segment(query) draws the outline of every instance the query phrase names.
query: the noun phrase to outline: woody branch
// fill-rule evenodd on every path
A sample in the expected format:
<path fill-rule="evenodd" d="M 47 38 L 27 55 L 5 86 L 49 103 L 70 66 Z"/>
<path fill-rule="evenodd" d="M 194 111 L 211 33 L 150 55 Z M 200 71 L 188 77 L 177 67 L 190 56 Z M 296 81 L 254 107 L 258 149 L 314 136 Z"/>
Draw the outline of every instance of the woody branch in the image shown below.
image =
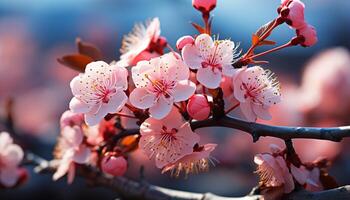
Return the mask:
<path fill-rule="evenodd" d="M 81 166 L 78 170 L 78 175 L 86 179 L 88 183 L 92 184 L 94 186 L 105 187 L 117 192 L 122 197 L 126 199 L 153 200 L 258 200 L 264 198 L 259 195 L 249 195 L 242 197 L 224 197 L 212 194 L 213 193 L 195 193 L 169 189 L 153 185 L 150 184 L 144 181 L 136 181 L 123 177 L 118 177 L 112 178 L 107 176 L 93 168 L 85 166 Z M 290 193 L 285 199 L 292 200 L 319 200 L 334 199 L 343 200 L 350 198 L 350 186 L 342 186 L 334 189 L 317 192 L 308 192 L 303 190 Z M 26 158 L 26 162 L 36 166 L 35 171 L 42 174 L 45 173 L 51 174 L 55 172 L 56 168 L 53 162 L 48 161 L 32 153 L 27 153 Z"/>

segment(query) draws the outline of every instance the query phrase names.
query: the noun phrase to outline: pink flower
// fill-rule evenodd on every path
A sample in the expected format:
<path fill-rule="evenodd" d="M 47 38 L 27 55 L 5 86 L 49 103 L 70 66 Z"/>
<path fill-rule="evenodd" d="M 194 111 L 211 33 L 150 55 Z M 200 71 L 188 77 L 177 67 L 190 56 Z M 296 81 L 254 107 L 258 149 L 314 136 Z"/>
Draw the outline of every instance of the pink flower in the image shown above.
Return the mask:
<path fill-rule="evenodd" d="M 192 36 L 187 35 L 185 36 L 184 36 L 178 39 L 176 43 L 176 45 L 177 49 L 181 51 L 184 46 L 188 44 L 192 45 L 193 43 L 194 45 L 194 40 Z"/>
<path fill-rule="evenodd" d="M 1 132 L 0 135 L 0 185 L 7 187 L 11 187 L 15 186 L 24 174 L 22 173 L 23 169 L 19 167 L 19 163 L 20 164 L 24 156 L 24 154 L 22 148 L 16 144 L 13 143 L 13 140 L 9 134 L 9 133 L 5 132 Z"/>
<path fill-rule="evenodd" d="M 140 130 L 141 136 L 139 144 L 140 148 L 147 154 L 149 158 L 154 158 L 158 168 L 162 168 L 167 164 L 175 162 L 184 156 L 192 153 L 194 145 L 199 141 L 199 136 L 192 131 L 189 123 L 185 122 L 180 114 L 175 107 L 173 108 L 170 114 L 162 120 L 158 120 L 154 118 L 148 118 L 145 122 L 141 124 Z"/>
<path fill-rule="evenodd" d="M 315 167 L 311 170 L 306 169 L 304 166 L 302 166 L 298 168 L 296 166 L 292 165 L 291 166 L 291 172 L 293 176 L 297 181 L 300 184 L 304 186 L 306 190 L 314 192 L 323 190 L 323 187 L 320 180 L 320 169 L 316 167 Z"/>
<path fill-rule="evenodd" d="M 279 89 L 279 85 L 275 78 L 273 78 L 273 73 L 262 68 L 258 66 L 247 68 L 246 67 L 239 69 L 237 73 L 233 76 L 234 95 L 236 99 L 240 102 L 240 107 L 242 112 L 249 121 L 256 121 L 257 117 L 266 120 L 272 119 L 270 114 L 268 110 L 271 105 L 276 104 L 281 101 L 281 97 Z"/>
<path fill-rule="evenodd" d="M 184 172 L 186 176 L 190 173 L 196 173 L 204 171 L 208 171 L 210 163 L 214 163 L 213 162 L 210 157 L 210 153 L 216 148 L 217 144 L 205 144 L 204 146 L 200 147 L 195 151 L 190 154 L 185 156 L 181 158 L 177 161 L 169 164 L 164 167 L 162 171 L 162 173 L 164 173 L 168 171 L 172 171 L 170 172 L 177 177 L 182 173 L 180 172 Z"/>
<path fill-rule="evenodd" d="M 101 61 L 91 63 L 86 66 L 85 73 L 81 73 L 72 80 L 70 84 L 71 89 L 74 96 L 69 105 L 73 113 L 83 113 L 87 124 L 91 126 L 98 124 L 108 113 L 114 113 L 120 111 L 127 101 L 127 96 L 123 90 L 126 90 L 128 86 L 127 79 L 128 73 L 126 69 L 115 64 L 113 66 Z"/>
<path fill-rule="evenodd" d="M 188 80 L 189 76 L 189 69 L 182 61 L 177 54 L 169 53 L 160 57 L 151 59 L 150 61 L 140 61 L 136 66 L 132 68 L 132 78 L 136 87 L 130 94 L 130 100 L 131 104 L 138 108 L 143 109 L 149 108 L 149 112 L 153 118 L 160 119 L 164 118 L 171 110 L 173 103 L 187 100 L 195 92 L 196 86 L 194 83 Z"/>
<path fill-rule="evenodd" d="M 182 50 L 182 56 L 186 64 L 192 69 L 197 69 L 197 80 L 203 85 L 208 88 L 213 89 L 219 87 L 221 80 L 223 74 L 228 76 L 232 76 L 236 70 L 235 70 L 232 65 L 234 58 L 238 55 L 235 53 L 236 49 L 233 42 L 229 40 L 214 40 L 207 34 L 200 34 L 196 39 L 193 45 L 187 44 Z"/>
<path fill-rule="evenodd" d="M 146 25 L 140 23 L 135 25 L 132 32 L 125 36 L 124 36 L 122 44 L 121 52 L 122 54 L 120 58 L 121 60 L 117 63 L 123 67 L 136 65 L 138 61 L 147 60 L 152 57 L 152 54 L 146 51 L 152 43 L 156 43 L 160 36 L 160 22 L 158 18 L 155 18 L 150 21 L 146 23 Z M 143 54 L 143 52 L 147 52 L 148 55 L 142 55 L 140 58 L 140 54 Z"/>
<path fill-rule="evenodd" d="M 216 6 L 217 0 L 192 0 L 192 4 L 194 8 L 204 13 L 207 13 L 214 9 Z"/>
<path fill-rule="evenodd" d="M 78 114 L 71 112 L 73 111 L 68 110 L 63 113 L 60 119 L 60 123 L 61 127 L 68 126 L 78 125 L 79 126 L 83 124 L 84 120 L 84 116 L 82 114 Z"/>
<path fill-rule="evenodd" d="M 90 149 L 83 144 L 83 134 L 81 128 L 78 126 L 65 126 L 61 131 L 61 136 L 58 141 L 55 152 L 55 157 L 58 164 L 57 170 L 53 176 L 53 180 L 57 180 L 63 176 L 68 172 L 68 182 L 69 184 L 73 182 L 75 174 L 75 164 L 84 164 L 88 163 L 91 153 Z"/>
<path fill-rule="evenodd" d="M 300 35 L 304 37 L 305 39 L 303 43 L 300 44 L 303 46 L 308 47 L 312 46 L 316 44 L 318 40 L 316 31 L 314 27 L 310 25 L 307 25 L 303 27 L 302 28 L 297 30 L 297 35 Z"/>
<path fill-rule="evenodd" d="M 282 3 L 282 7 L 281 12 L 282 16 L 284 17 L 288 19 L 287 23 L 293 28 L 295 29 L 299 29 L 307 25 L 304 19 L 304 11 L 305 7 L 304 3 L 299 0 L 282 0 L 281 3 Z M 283 16 L 284 14 L 285 12 L 287 16 Z"/>
<path fill-rule="evenodd" d="M 206 97 L 200 94 L 194 94 L 189 100 L 187 106 L 187 111 L 190 116 L 194 119 L 199 120 L 204 120 L 208 118 L 210 114 L 211 110 L 209 103 Z"/>
<path fill-rule="evenodd" d="M 120 156 L 116 157 L 117 156 L 104 156 L 102 160 L 101 165 L 102 171 L 113 176 L 123 176 L 125 173 L 127 169 L 127 162 L 124 157 Z"/>
<path fill-rule="evenodd" d="M 294 188 L 294 183 L 292 175 L 290 174 L 285 161 L 283 157 L 279 156 L 275 157 L 270 154 L 258 154 L 254 157 L 254 161 L 258 166 L 256 171 L 259 175 L 261 184 L 267 187 L 278 187 L 283 186 L 284 190 L 284 193 L 290 193 Z"/>

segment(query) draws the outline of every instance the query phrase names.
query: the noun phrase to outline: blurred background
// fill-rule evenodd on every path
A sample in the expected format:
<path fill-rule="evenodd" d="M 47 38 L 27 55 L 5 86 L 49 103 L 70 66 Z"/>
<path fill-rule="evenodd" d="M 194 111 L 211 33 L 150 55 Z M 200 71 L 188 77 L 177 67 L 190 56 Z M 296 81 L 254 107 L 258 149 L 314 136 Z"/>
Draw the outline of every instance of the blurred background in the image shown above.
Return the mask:
<path fill-rule="evenodd" d="M 67 109 L 71 96 L 69 82 L 77 73 L 57 63 L 56 58 L 76 51 L 74 38 L 79 37 L 98 46 L 105 56 L 105 61 L 118 60 L 122 36 L 131 30 L 135 22 L 142 22 L 153 17 L 160 17 L 162 34 L 166 37 L 170 45 L 174 47 L 177 39 L 184 35 L 197 33 L 188 22 L 201 23 L 200 13 L 193 9 L 190 0 L 64 0 L 57 1 L 33 0 L 2 0 L 0 4 L 0 101 L 1 105 L 0 114 L 4 112 L 2 108 L 6 98 L 11 97 L 15 99 L 14 109 L 16 128 L 31 134 L 44 145 L 36 146 L 34 151 L 48 159 L 52 158 L 51 154 L 59 131 L 59 116 Z M 337 126 L 350 124 L 350 16 L 348 12 L 350 5 L 350 0 L 305 0 L 306 8 L 306 20 L 317 28 L 319 43 L 312 48 L 295 47 L 283 50 L 262 58 L 271 62 L 263 67 L 274 70 L 281 83 L 284 102 L 272 109 L 273 120 L 265 123 L 278 125 L 305 126 Z M 220 162 L 208 173 L 193 175 L 186 179 L 175 179 L 161 173 L 141 152 L 136 151 L 130 158 L 128 176 L 138 179 L 140 166 L 145 164 L 145 177 L 149 182 L 166 187 L 198 192 L 213 192 L 220 195 L 235 196 L 244 195 L 257 184 L 257 177 L 252 173 L 255 169 L 253 158 L 256 153 L 266 152 L 270 143 L 283 144 L 279 139 L 263 138 L 253 145 L 250 135 L 232 130 L 211 128 L 197 131 L 202 135 L 202 143 L 215 142 L 220 144 L 212 155 Z M 213 33 L 240 43 L 243 52 L 249 47 L 252 33 L 260 26 L 277 16 L 276 10 L 279 5 L 280 0 L 218 0 L 217 7 L 214 11 Z M 14 190 L 0 191 L 0 199 L 52 199 L 116 199 L 116 194 L 106 189 L 92 188 L 79 178 L 70 186 L 62 179 L 52 183 L 51 176 L 31 174 L 28 182 L 24 186 Z M 333 165 L 330 171 L 341 185 L 350 184 L 350 140 L 345 140 L 339 143 L 312 140 L 295 140 L 296 148 L 303 161 L 311 162 L 322 155 L 332 160 Z M 286 26 L 282 26 L 273 32 L 271 38 L 281 44 L 287 41 L 296 34 Z"/>

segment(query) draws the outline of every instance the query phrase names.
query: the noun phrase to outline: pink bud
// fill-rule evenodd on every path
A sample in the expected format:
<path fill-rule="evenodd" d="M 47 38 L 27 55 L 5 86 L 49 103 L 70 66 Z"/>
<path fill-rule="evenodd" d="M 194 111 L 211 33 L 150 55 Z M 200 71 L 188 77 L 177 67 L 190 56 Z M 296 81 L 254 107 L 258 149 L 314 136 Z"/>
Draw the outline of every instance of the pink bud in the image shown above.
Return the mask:
<path fill-rule="evenodd" d="M 307 25 L 302 28 L 297 30 L 297 35 L 299 35 L 304 36 L 305 40 L 303 43 L 300 44 L 303 46 L 308 47 L 312 46 L 317 43 L 318 40 L 316 31 L 314 27 L 310 25 Z"/>
<path fill-rule="evenodd" d="M 217 0 L 192 0 L 192 4 L 194 8 L 204 13 L 208 13 L 216 7 L 216 4 Z"/>
<path fill-rule="evenodd" d="M 299 0 L 291 0 L 293 1 L 288 1 L 282 2 L 282 8 L 281 15 L 289 20 L 287 22 L 292 28 L 296 29 L 299 29 L 305 26 L 306 24 L 304 18 L 304 11 L 305 7 L 304 3 Z"/>
<path fill-rule="evenodd" d="M 187 111 L 189 115 L 193 118 L 197 120 L 204 120 L 208 118 L 210 114 L 210 106 L 205 96 L 198 94 L 194 95 L 189 99 L 187 106 Z"/>
<path fill-rule="evenodd" d="M 183 36 L 177 40 L 176 45 L 177 49 L 181 50 L 185 45 L 190 44 L 194 44 L 194 38 L 191 36 L 190 36 L 186 35 L 188 36 Z"/>
<path fill-rule="evenodd" d="M 124 157 L 120 156 L 116 157 L 117 156 L 104 156 L 104 157 L 101 164 L 102 170 L 103 172 L 114 176 L 120 176 L 124 175 L 127 169 L 127 162 Z"/>

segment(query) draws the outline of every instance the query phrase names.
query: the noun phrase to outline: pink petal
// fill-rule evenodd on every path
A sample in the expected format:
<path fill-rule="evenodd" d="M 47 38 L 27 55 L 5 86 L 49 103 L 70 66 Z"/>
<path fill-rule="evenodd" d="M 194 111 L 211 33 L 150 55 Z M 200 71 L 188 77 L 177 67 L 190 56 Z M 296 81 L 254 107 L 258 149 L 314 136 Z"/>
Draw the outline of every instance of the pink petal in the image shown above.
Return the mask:
<path fill-rule="evenodd" d="M 68 171 L 69 167 L 71 163 L 69 162 L 65 163 L 67 162 L 60 162 L 60 163 L 56 171 L 53 175 L 53 180 L 55 181 L 64 176 Z"/>
<path fill-rule="evenodd" d="M 168 102 L 165 98 L 166 97 L 161 96 L 158 100 L 156 104 L 149 109 L 149 110 L 151 117 L 155 118 L 156 119 L 161 119 L 165 117 L 168 115 L 172 108 L 173 104 L 172 102 Z"/>
<path fill-rule="evenodd" d="M 177 108 L 173 106 L 170 112 L 166 117 L 162 119 L 163 124 L 167 127 L 169 128 L 173 128 L 177 129 L 182 126 L 185 122 L 182 116 Z"/>
<path fill-rule="evenodd" d="M 11 137 L 9 133 L 5 132 L 1 132 L 0 135 L 0 152 L 3 152 L 6 148 L 9 145 L 13 143 L 13 139 Z"/>
<path fill-rule="evenodd" d="M 234 96 L 238 101 L 242 103 L 246 102 L 246 98 L 245 97 L 246 91 L 241 87 L 242 85 L 242 83 L 240 79 L 236 79 L 233 81 L 234 91 L 233 89 Z"/>
<path fill-rule="evenodd" d="M 115 94 L 112 96 L 107 104 L 102 104 L 102 105 L 101 109 L 105 109 L 103 108 L 105 107 L 107 113 L 114 113 L 118 112 L 123 108 L 126 103 L 128 99 L 128 98 L 124 92 L 120 90 L 120 91 Z"/>
<path fill-rule="evenodd" d="M 241 102 L 240 105 L 241 110 L 244 115 L 247 119 L 248 121 L 255 122 L 257 118 L 257 117 L 253 111 L 252 108 L 251 102 L 247 101 L 249 102 Z"/>
<path fill-rule="evenodd" d="M 148 92 L 146 88 L 135 88 L 131 93 L 129 99 L 131 104 L 136 107 L 140 109 L 146 109 L 152 107 L 155 103 L 155 96 L 151 93 Z"/>
<path fill-rule="evenodd" d="M 291 167 L 291 172 L 292 174 L 299 184 L 304 185 L 308 176 L 309 172 L 304 168 L 298 168 L 292 164 L 291 163 L 290 169 Z"/>
<path fill-rule="evenodd" d="M 83 139 L 83 134 L 81 128 L 79 126 L 69 127 L 71 126 L 66 126 L 61 130 L 61 134 L 64 138 L 68 142 L 73 146 L 78 146 L 82 143 Z"/>
<path fill-rule="evenodd" d="M 238 69 L 236 69 L 230 64 L 228 65 L 224 65 L 222 68 L 222 73 L 227 76 L 233 76 L 237 70 Z"/>
<path fill-rule="evenodd" d="M 190 98 L 194 93 L 196 89 L 196 85 L 192 82 L 188 80 L 182 80 L 184 81 L 179 81 L 176 85 L 176 86 L 173 90 L 171 95 L 174 97 L 174 102 L 177 102 L 184 101 Z"/>
<path fill-rule="evenodd" d="M 90 149 L 85 146 L 86 145 L 81 145 L 78 150 L 79 151 L 75 151 L 74 156 L 73 158 L 74 162 L 81 164 L 87 163 L 91 153 Z"/>
<path fill-rule="evenodd" d="M 269 112 L 268 109 L 263 108 L 263 106 L 259 105 L 253 104 L 252 108 L 253 108 L 254 113 L 260 118 L 264 120 L 271 120 L 272 118 L 272 117 Z"/>
<path fill-rule="evenodd" d="M 212 89 L 214 89 L 220 86 L 221 79 L 222 77 L 222 73 L 219 71 L 215 71 L 215 72 L 209 67 L 205 68 L 199 68 L 197 72 L 197 80 L 206 87 Z"/>
<path fill-rule="evenodd" d="M 18 172 L 17 168 L 1 168 L 0 177 L 0 183 L 7 187 L 12 187 L 17 183 L 18 179 Z"/>
<path fill-rule="evenodd" d="M 184 61 L 189 68 L 193 69 L 197 69 L 201 67 L 201 64 L 203 60 L 196 46 L 192 45 L 186 45 L 182 50 L 182 56 Z"/>
<path fill-rule="evenodd" d="M 113 73 L 111 76 L 116 80 L 116 85 L 120 87 L 124 90 L 126 90 L 128 87 L 128 78 L 127 80 L 128 74 L 128 70 L 127 72 L 126 68 L 122 67 L 116 63 L 110 66 L 110 68 L 112 68 L 114 72 Z"/>
<path fill-rule="evenodd" d="M 70 110 L 75 113 L 86 113 L 90 111 L 92 107 L 92 106 L 81 101 L 75 97 L 73 97 L 70 102 L 69 105 Z"/>
<path fill-rule="evenodd" d="M 24 153 L 22 149 L 19 145 L 15 144 L 9 144 L 5 150 L 0 153 L 2 153 L 2 157 L 1 158 L 2 162 L 4 162 L 4 165 L 10 167 L 15 168 L 19 165 L 22 160 L 24 156 Z"/>
<path fill-rule="evenodd" d="M 170 52 L 171 53 L 164 54 L 162 57 L 162 63 L 167 65 L 167 67 L 162 67 L 161 73 L 162 77 L 165 77 L 165 79 L 170 80 L 178 81 L 182 80 L 186 80 L 189 79 L 190 71 L 187 65 L 183 62 L 181 58 L 178 54 Z"/>
<path fill-rule="evenodd" d="M 195 46 L 202 50 L 203 49 L 213 48 L 214 47 L 214 43 L 212 37 L 210 35 L 206 34 L 200 34 L 200 35 L 196 37 L 195 42 Z"/>

